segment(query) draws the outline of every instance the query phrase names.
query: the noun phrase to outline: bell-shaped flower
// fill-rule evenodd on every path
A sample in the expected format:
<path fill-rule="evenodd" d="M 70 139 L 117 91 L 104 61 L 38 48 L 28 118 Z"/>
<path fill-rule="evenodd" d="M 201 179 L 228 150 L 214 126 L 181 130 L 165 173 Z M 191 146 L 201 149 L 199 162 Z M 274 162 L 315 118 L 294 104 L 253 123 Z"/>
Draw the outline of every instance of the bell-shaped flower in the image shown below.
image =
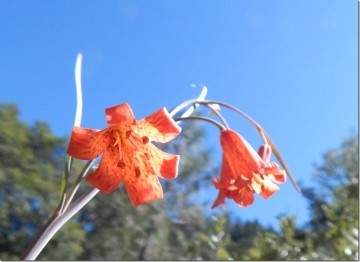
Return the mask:
<path fill-rule="evenodd" d="M 95 172 L 90 174 L 86 178 L 87 182 L 97 188 L 102 192 L 107 194 L 114 191 L 123 181 L 130 199 L 135 206 L 162 198 L 163 192 L 158 177 L 168 179 L 172 179 L 176 177 L 178 173 L 179 156 L 160 151 L 151 141 L 163 143 L 169 142 L 173 139 L 180 133 L 181 129 L 170 116 L 165 108 L 159 110 L 147 117 L 140 120 L 136 120 L 130 107 L 127 103 L 105 109 L 108 128 L 100 130 L 78 127 L 74 127 L 72 133 L 67 153 L 73 157 L 84 160 L 90 160 L 95 158 L 102 154 L 99 165 Z"/>
<path fill-rule="evenodd" d="M 276 163 L 270 162 L 271 152 L 271 147 L 266 144 L 261 147 L 258 154 L 253 148 L 241 135 L 232 130 L 228 129 L 221 132 L 220 138 L 223 154 L 222 168 L 220 178 L 214 180 L 215 187 L 219 190 L 219 194 L 212 207 L 213 208 L 219 205 L 224 206 L 225 198 L 233 199 L 239 206 L 243 207 L 251 205 L 254 200 L 253 194 L 256 193 L 265 198 L 272 196 L 280 188 L 272 182 L 283 183 L 286 181 L 285 171 L 280 169 Z"/>

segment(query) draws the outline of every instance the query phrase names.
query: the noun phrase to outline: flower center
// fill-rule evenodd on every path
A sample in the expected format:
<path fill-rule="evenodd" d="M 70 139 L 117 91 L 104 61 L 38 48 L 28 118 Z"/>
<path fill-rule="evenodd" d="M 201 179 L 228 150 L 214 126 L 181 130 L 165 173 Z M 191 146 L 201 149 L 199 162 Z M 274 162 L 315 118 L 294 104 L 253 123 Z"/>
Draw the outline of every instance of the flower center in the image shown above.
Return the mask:
<path fill-rule="evenodd" d="M 140 136 L 133 131 L 132 131 L 130 126 L 119 126 L 119 127 L 110 131 L 111 140 L 110 145 L 113 148 L 118 151 L 119 156 L 119 160 L 117 166 L 121 168 L 126 168 L 126 164 L 124 158 L 125 157 L 131 157 L 135 156 L 135 151 L 144 151 L 144 146 L 151 140 L 146 136 Z M 124 156 L 124 149 L 130 149 L 132 152 L 132 154 L 128 156 Z M 146 159 L 149 159 L 149 154 L 145 151 L 144 155 Z M 137 167 L 136 175 L 139 176 L 140 171 Z"/>

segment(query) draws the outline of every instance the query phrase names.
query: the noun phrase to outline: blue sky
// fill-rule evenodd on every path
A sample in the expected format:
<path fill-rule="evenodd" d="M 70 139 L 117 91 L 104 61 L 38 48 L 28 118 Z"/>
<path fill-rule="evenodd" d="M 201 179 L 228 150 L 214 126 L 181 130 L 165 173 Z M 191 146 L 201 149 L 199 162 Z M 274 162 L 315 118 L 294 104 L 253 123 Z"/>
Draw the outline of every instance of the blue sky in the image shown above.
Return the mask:
<path fill-rule="evenodd" d="M 313 180 L 314 163 L 321 164 L 321 156 L 326 150 L 336 147 L 353 131 L 358 132 L 357 43 L 357 1 L 323 0 L 285 1 L 238 0 L 234 1 L 191 0 L 95 1 L 31 1 L 1 0 L 0 5 L 0 101 L 18 104 L 21 119 L 30 124 L 37 120 L 48 122 L 54 134 L 62 136 L 68 135 L 72 127 L 75 110 L 74 63 L 78 52 L 83 52 L 83 127 L 105 128 L 104 108 L 128 101 L 138 119 L 164 106 L 170 108 L 185 100 L 196 97 L 200 90 L 190 86 L 204 84 L 209 88 L 208 98 L 229 103 L 242 109 L 262 125 L 281 151 L 297 180 L 309 186 Z M 295 192 L 289 181 L 269 201 L 258 198 L 253 206 L 241 209 L 228 201 L 228 209 L 243 220 L 256 219 L 265 224 L 277 225 L 277 214 L 295 214 L 301 223 L 306 221 L 308 214 L 305 200 Z M 257 147 L 260 141 L 253 128 L 236 114 L 225 113 L 231 126 Z M 218 135 L 215 128 L 205 124 L 208 136 L 206 146 L 214 150 L 214 166 L 219 164 L 220 156 Z"/>

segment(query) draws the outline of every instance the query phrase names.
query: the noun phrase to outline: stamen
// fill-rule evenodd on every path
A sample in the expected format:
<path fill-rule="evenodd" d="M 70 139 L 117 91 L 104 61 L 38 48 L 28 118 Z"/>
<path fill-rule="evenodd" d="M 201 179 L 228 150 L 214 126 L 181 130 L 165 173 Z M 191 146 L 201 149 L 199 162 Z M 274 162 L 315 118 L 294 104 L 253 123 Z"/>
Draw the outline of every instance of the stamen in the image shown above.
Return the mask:
<path fill-rule="evenodd" d="M 128 141 L 131 146 L 136 150 L 140 149 L 138 148 L 143 148 L 144 145 L 141 138 L 137 136 L 132 135 L 125 141 Z"/>
<path fill-rule="evenodd" d="M 145 169 L 147 174 L 157 174 L 157 172 L 154 168 L 151 161 L 150 160 L 150 156 L 148 152 L 144 152 L 144 153 L 139 152 L 137 155 L 137 159 L 138 161 L 143 163 Z"/>
<path fill-rule="evenodd" d="M 123 157 L 121 143 L 122 142 L 118 143 L 118 147 L 119 157 L 120 161 L 123 161 Z"/>
<path fill-rule="evenodd" d="M 126 131 L 126 133 L 125 138 L 128 139 L 129 139 L 131 135 L 131 131 Z"/>
<path fill-rule="evenodd" d="M 113 137 L 115 138 L 115 142 L 114 142 L 113 146 L 117 146 L 115 145 L 119 144 L 120 140 L 121 140 L 119 131 L 118 130 L 114 130 L 113 133 Z"/>

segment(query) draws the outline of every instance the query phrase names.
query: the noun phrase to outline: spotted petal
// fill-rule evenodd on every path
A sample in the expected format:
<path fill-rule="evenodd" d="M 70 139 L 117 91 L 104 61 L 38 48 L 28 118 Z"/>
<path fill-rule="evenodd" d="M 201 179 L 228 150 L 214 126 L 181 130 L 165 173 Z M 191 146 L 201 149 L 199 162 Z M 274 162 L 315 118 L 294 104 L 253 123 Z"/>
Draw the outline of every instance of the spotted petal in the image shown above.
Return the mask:
<path fill-rule="evenodd" d="M 124 178 L 124 183 L 130 199 L 133 205 L 136 206 L 153 201 L 159 199 L 163 198 L 163 192 L 159 181 L 157 177 L 153 175 L 145 173 L 140 172 L 140 176 L 132 175 L 126 175 Z"/>
<path fill-rule="evenodd" d="M 100 162 L 99 166 L 95 172 L 87 176 L 86 181 L 98 189 L 102 192 L 106 194 L 110 193 L 116 189 L 122 181 L 124 174 L 124 169 L 119 168 L 117 164 L 119 160 L 118 154 L 114 148 L 109 147 L 109 149 L 105 151 Z"/>
<path fill-rule="evenodd" d="M 172 179 L 177 178 L 179 161 L 180 157 L 179 156 L 164 152 L 152 144 L 150 142 L 147 146 L 147 152 L 145 153 L 147 157 L 143 158 L 145 163 L 151 167 L 148 172 L 156 175 L 162 178 L 167 179 Z"/>
<path fill-rule="evenodd" d="M 103 136 L 103 132 L 99 130 L 94 129 L 84 128 L 74 126 L 72 132 L 67 152 L 71 156 L 79 159 L 86 160 L 90 160 L 95 158 L 100 155 L 106 146 L 106 142 Z"/>
<path fill-rule="evenodd" d="M 134 132 L 138 134 L 139 136 L 144 137 L 148 137 L 149 141 L 154 141 L 164 143 L 168 142 L 174 139 L 181 131 L 181 129 L 175 122 L 171 117 L 166 109 L 167 108 L 162 108 L 149 116 L 137 121 L 137 125 L 133 127 Z"/>

